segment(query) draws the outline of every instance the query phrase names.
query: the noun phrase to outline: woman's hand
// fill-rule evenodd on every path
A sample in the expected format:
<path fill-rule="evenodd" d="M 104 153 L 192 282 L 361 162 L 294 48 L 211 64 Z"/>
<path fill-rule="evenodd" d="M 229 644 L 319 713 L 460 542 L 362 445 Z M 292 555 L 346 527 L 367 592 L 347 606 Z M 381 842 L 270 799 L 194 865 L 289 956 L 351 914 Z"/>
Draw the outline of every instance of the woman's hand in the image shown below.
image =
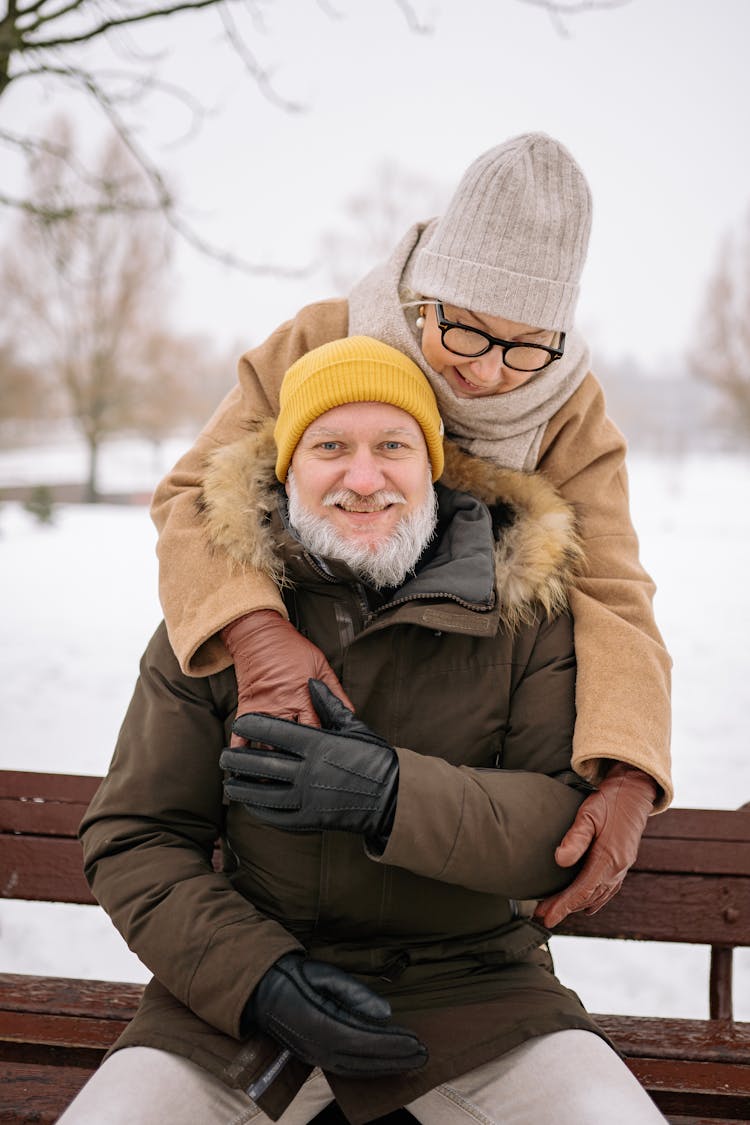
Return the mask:
<path fill-rule="evenodd" d="M 658 793 L 657 783 L 642 770 L 618 762 L 613 766 L 596 791 L 582 802 L 574 822 L 555 852 L 555 861 L 562 867 L 573 866 L 588 852 L 580 872 L 572 883 L 562 892 L 541 901 L 533 917 L 551 930 L 569 914 L 582 909 L 588 914 L 596 913 L 616 894 L 636 857 L 641 837 Z"/>
<path fill-rule="evenodd" d="M 237 619 L 222 630 L 221 636 L 234 662 L 238 689 L 238 715 L 250 712 L 261 712 L 313 726 L 320 727 L 320 721 L 310 698 L 308 686 L 309 679 L 322 680 L 349 709 L 354 708 L 321 650 L 306 639 L 275 610 L 259 610 Z M 233 733 L 231 746 L 245 746 L 245 740 Z"/>

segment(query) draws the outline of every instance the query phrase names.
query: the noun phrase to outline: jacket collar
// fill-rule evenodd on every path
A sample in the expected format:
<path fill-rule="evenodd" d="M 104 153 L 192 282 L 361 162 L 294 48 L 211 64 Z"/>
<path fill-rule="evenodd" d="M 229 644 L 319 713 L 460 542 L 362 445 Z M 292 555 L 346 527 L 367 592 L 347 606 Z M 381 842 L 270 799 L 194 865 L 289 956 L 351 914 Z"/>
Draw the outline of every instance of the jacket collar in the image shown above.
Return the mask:
<path fill-rule="evenodd" d="M 530 620 L 540 611 L 553 617 L 567 606 L 567 590 L 581 566 L 582 554 L 573 511 L 541 474 L 502 469 L 491 462 L 467 454 L 454 442 L 445 440 L 446 465 L 440 485 L 460 493 L 468 493 L 488 506 L 495 531 L 494 562 L 495 593 L 501 619 L 511 628 Z M 200 504 L 212 546 L 228 554 L 237 569 L 260 569 L 281 585 L 289 580 L 269 518 L 278 507 L 278 484 L 274 471 L 276 452 L 273 437 L 273 419 L 266 419 L 252 426 L 241 440 L 217 450 L 207 462 Z M 459 511 L 476 510 L 476 506 L 443 493 L 441 503 L 456 504 Z M 478 586 L 477 609 L 486 600 Z"/>
<path fill-rule="evenodd" d="M 491 515 L 486 505 L 464 492 L 458 492 L 438 484 L 438 526 L 436 536 L 427 547 L 415 569 L 398 588 L 382 600 L 382 608 L 387 604 L 423 599 L 449 599 L 481 612 L 490 610 L 495 603 L 494 584 L 494 539 Z M 286 497 L 280 487 L 277 493 L 278 512 L 271 515 L 270 530 L 285 561 L 285 576 L 294 583 L 310 577 L 309 561 L 310 557 L 288 524 Z M 338 559 L 312 559 L 316 570 L 336 580 L 350 582 L 358 580 L 347 565 Z"/>

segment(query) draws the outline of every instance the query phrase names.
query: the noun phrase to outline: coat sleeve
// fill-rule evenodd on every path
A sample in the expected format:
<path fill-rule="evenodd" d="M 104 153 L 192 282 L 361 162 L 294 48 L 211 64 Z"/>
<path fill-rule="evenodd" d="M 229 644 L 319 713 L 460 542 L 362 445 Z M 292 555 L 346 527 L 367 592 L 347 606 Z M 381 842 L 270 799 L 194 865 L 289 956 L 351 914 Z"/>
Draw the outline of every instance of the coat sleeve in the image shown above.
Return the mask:
<path fill-rule="evenodd" d="M 590 780 L 599 781 L 612 760 L 624 761 L 649 773 L 662 788 L 655 810 L 666 808 L 673 798 L 670 761 L 670 659 L 652 613 L 655 585 L 640 563 L 638 543 L 630 515 L 625 440 L 607 415 L 603 391 L 593 375 L 588 375 L 578 390 L 549 424 L 543 440 L 538 467 L 576 511 L 586 559 L 585 572 L 570 592 L 570 605 L 574 620 L 578 670 L 576 692 L 577 719 L 573 747 L 573 767 Z"/>
<path fill-rule="evenodd" d="M 109 771 L 92 802 L 81 825 L 85 873 L 94 894 L 133 951 L 169 991 L 198 1016 L 220 1030 L 238 1039 L 242 1012 L 261 975 L 282 955 L 301 946 L 285 928 L 258 912 L 212 864 L 213 847 L 222 829 L 222 774 L 217 761 L 226 738 L 223 715 L 233 711 L 233 699 L 216 699 L 215 682 L 231 678 L 191 679 L 181 674 L 162 625 L 144 653 L 139 677 Z"/>
<path fill-rule="evenodd" d="M 194 445 L 155 489 L 150 513 L 158 531 L 159 593 L 170 640 L 184 673 L 195 676 L 213 674 L 232 663 L 218 633 L 228 623 L 248 612 L 270 608 L 288 616 L 274 582 L 262 572 L 239 568 L 212 545 L 200 518 L 198 502 L 207 459 L 217 448 L 237 441 L 245 434 L 250 421 L 277 413 L 279 388 L 285 372 L 298 357 L 320 344 L 347 335 L 348 307 L 344 300 L 333 300 L 306 307 L 292 320 L 279 327 L 266 342 L 244 354 L 239 362 L 238 383 L 216 410 Z"/>
<path fill-rule="evenodd" d="M 481 769 L 453 765 L 442 759 L 399 748 L 399 786 L 393 830 L 379 860 L 430 878 L 516 899 L 537 899 L 568 885 L 576 871 L 555 864 L 554 851 L 571 823 L 586 792 L 570 768 L 574 710 L 575 661 L 570 617 L 565 615 L 525 631 L 517 646 L 514 687 L 499 769 Z"/>

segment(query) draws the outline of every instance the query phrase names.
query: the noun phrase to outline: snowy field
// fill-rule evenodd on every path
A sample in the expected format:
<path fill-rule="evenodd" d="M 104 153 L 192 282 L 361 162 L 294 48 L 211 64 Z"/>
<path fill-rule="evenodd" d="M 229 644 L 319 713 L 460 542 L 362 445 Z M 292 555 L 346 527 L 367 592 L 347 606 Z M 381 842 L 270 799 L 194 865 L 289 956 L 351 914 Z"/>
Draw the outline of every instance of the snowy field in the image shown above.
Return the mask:
<path fill-rule="evenodd" d="M 41 527 L 15 503 L 0 505 L 0 615 L 3 643 L 0 652 L 0 766 L 5 768 L 99 774 L 105 772 L 136 674 L 139 655 L 160 616 L 156 591 L 155 535 L 144 507 L 58 507 L 53 527 Z M 747 634 L 750 623 L 750 459 L 729 456 L 631 460 L 632 505 L 645 563 L 658 582 L 657 616 L 674 658 L 674 771 L 678 806 L 734 808 L 750 799 L 750 756 Z M 559 975 L 595 1011 L 702 1017 L 708 1009 L 708 953 L 700 948 L 556 938 L 552 945 Z M 0 902 L 0 969 L 7 971 L 145 981 L 149 973 L 124 945 L 101 910 L 87 907 Z M 142 446 L 122 442 L 106 451 L 101 487 L 147 492 L 179 451 L 172 446 L 158 459 Z M 0 486 L 30 480 L 51 482 L 81 476 L 80 453 L 72 447 L 0 455 Z M 737 1018 L 750 1019 L 750 958 L 744 950 L 736 956 L 735 993 Z"/>

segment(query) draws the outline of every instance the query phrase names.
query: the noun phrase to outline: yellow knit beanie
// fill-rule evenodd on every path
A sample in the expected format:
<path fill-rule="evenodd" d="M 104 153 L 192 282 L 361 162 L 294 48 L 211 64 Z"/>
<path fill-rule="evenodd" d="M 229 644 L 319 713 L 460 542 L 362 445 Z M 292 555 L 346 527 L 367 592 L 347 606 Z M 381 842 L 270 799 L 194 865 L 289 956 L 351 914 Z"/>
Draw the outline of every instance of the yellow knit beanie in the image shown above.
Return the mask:
<path fill-rule="evenodd" d="M 285 481 L 292 456 L 303 433 L 310 423 L 332 408 L 354 402 L 377 402 L 391 404 L 409 413 L 420 425 L 426 442 L 434 481 L 441 476 L 444 464 L 443 427 L 434 394 L 426 378 L 414 362 L 397 350 L 373 338 L 365 336 L 354 336 L 330 342 L 311 351 L 296 361 L 286 372 L 280 391 L 280 408 L 274 431 L 277 450 L 276 475 L 281 482 Z"/>

